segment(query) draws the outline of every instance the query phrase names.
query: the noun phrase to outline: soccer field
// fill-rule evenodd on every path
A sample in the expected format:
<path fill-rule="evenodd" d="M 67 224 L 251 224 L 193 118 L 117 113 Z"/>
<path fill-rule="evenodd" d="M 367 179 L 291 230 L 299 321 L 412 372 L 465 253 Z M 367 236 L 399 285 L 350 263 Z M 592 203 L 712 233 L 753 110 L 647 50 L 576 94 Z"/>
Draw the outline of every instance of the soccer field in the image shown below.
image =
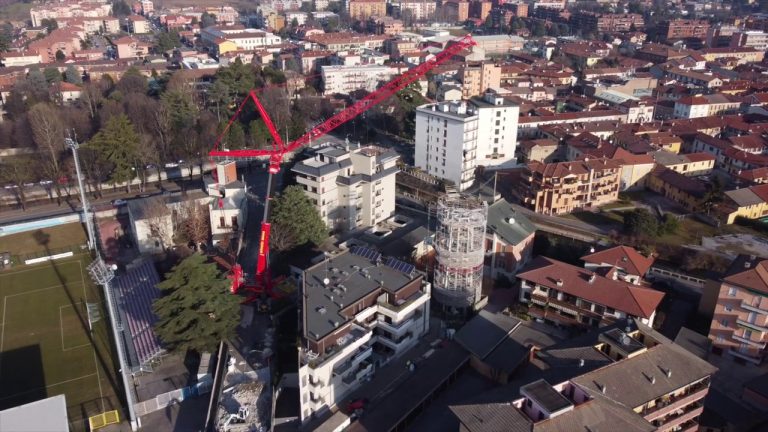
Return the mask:
<path fill-rule="evenodd" d="M 109 336 L 108 317 L 102 301 L 101 288 L 92 285 L 85 268 L 91 260 L 86 254 L 69 259 L 30 266 L 0 273 L 0 410 L 59 394 L 66 394 L 71 431 L 87 430 L 87 417 L 109 410 L 122 410 L 116 395 L 119 384 Z M 99 304 L 101 320 L 93 324 L 93 332 L 89 331 L 86 303 Z"/>

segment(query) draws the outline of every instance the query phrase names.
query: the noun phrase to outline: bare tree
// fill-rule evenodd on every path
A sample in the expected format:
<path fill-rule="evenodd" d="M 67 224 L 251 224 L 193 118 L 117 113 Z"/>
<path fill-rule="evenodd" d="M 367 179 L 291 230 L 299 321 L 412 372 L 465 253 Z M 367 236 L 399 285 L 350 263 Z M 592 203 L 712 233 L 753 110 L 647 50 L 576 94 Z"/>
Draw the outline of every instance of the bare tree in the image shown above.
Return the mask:
<path fill-rule="evenodd" d="M 155 239 L 159 243 L 163 250 L 167 248 L 172 239 L 173 227 L 169 220 L 171 212 L 166 205 L 162 197 L 152 197 L 144 200 L 142 204 L 143 214 L 150 232 L 151 237 Z"/>
<path fill-rule="evenodd" d="M 279 133 L 284 136 L 286 129 L 289 123 L 291 117 L 290 104 L 287 93 L 284 89 L 274 87 L 264 89 L 259 98 Z"/>
<path fill-rule="evenodd" d="M 196 246 L 207 242 L 210 236 L 210 224 L 209 213 L 207 207 L 196 202 L 188 202 L 184 207 L 181 213 L 184 213 L 184 219 L 180 222 L 179 227 L 181 231 L 189 241 L 193 242 Z"/>
<path fill-rule="evenodd" d="M 270 237 L 270 247 L 280 252 L 288 250 L 295 246 L 296 241 L 291 231 L 279 225 L 274 224 L 271 226 Z"/>
<path fill-rule="evenodd" d="M 8 161 L 0 166 L 0 180 L 10 183 L 19 203 L 23 210 L 26 210 L 26 197 L 24 184 L 31 180 L 34 174 L 32 159 L 26 156 L 16 157 L 13 161 Z"/>
<path fill-rule="evenodd" d="M 163 161 L 167 160 L 170 140 L 171 142 L 172 126 L 171 114 L 163 104 L 157 104 L 152 112 L 152 124 L 154 133 L 158 139 L 160 156 Z"/>
<path fill-rule="evenodd" d="M 139 167 L 138 171 L 140 176 L 141 183 L 140 187 L 142 192 L 145 190 L 149 172 L 154 165 L 159 181 L 161 178 L 161 171 L 162 162 L 159 154 L 154 144 L 154 140 L 152 136 L 146 133 L 142 134 L 141 135 L 136 147 L 137 153 L 137 160 L 139 163 Z"/>
<path fill-rule="evenodd" d="M 33 137 L 38 149 L 41 163 L 41 169 L 48 179 L 55 180 L 60 178 L 62 170 L 61 163 L 62 154 L 64 150 L 64 127 L 57 109 L 47 103 L 38 103 L 31 108 L 28 115 Z M 58 182 L 54 181 L 57 198 L 57 202 L 61 204 L 61 191 Z"/>
<path fill-rule="evenodd" d="M 95 83 L 89 82 L 84 85 L 79 100 L 80 105 L 84 107 L 88 112 L 91 119 L 95 119 L 100 105 L 103 100 L 103 92 L 101 86 Z"/>

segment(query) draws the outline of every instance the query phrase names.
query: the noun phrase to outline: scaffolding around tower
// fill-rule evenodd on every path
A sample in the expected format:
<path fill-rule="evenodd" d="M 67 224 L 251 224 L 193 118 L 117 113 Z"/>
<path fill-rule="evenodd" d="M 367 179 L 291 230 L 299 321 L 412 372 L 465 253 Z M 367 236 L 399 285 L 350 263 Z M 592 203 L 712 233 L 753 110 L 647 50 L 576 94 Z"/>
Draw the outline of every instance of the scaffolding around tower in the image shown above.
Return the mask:
<path fill-rule="evenodd" d="M 475 306 L 481 298 L 484 258 L 485 234 L 487 219 L 487 204 L 472 197 L 451 193 L 438 201 L 436 211 L 438 223 L 434 243 L 437 263 L 434 270 L 433 297 L 440 303 L 447 307 L 466 308 Z"/>

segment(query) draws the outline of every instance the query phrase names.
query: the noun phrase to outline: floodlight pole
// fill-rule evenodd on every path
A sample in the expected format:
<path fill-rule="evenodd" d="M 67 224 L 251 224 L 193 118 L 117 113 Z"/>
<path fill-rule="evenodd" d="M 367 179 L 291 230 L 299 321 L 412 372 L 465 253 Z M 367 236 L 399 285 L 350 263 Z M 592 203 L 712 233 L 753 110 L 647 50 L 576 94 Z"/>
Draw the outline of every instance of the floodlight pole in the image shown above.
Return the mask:
<path fill-rule="evenodd" d="M 65 140 L 66 145 L 72 150 L 73 156 L 81 199 L 83 214 L 88 236 L 88 246 L 90 250 L 96 250 L 96 242 L 95 231 L 84 187 L 83 178 L 80 165 L 78 153 L 79 145 L 76 140 L 68 137 Z"/>

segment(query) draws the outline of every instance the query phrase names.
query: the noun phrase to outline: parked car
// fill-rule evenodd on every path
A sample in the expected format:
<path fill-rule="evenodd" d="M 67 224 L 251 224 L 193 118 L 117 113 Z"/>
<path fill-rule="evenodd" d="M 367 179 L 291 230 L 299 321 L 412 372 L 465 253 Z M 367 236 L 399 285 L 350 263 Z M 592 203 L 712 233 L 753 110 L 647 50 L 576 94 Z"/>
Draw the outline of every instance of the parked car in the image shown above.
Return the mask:
<path fill-rule="evenodd" d="M 111 202 L 113 206 L 118 207 L 122 206 L 127 205 L 127 201 L 124 199 L 116 199 Z"/>

